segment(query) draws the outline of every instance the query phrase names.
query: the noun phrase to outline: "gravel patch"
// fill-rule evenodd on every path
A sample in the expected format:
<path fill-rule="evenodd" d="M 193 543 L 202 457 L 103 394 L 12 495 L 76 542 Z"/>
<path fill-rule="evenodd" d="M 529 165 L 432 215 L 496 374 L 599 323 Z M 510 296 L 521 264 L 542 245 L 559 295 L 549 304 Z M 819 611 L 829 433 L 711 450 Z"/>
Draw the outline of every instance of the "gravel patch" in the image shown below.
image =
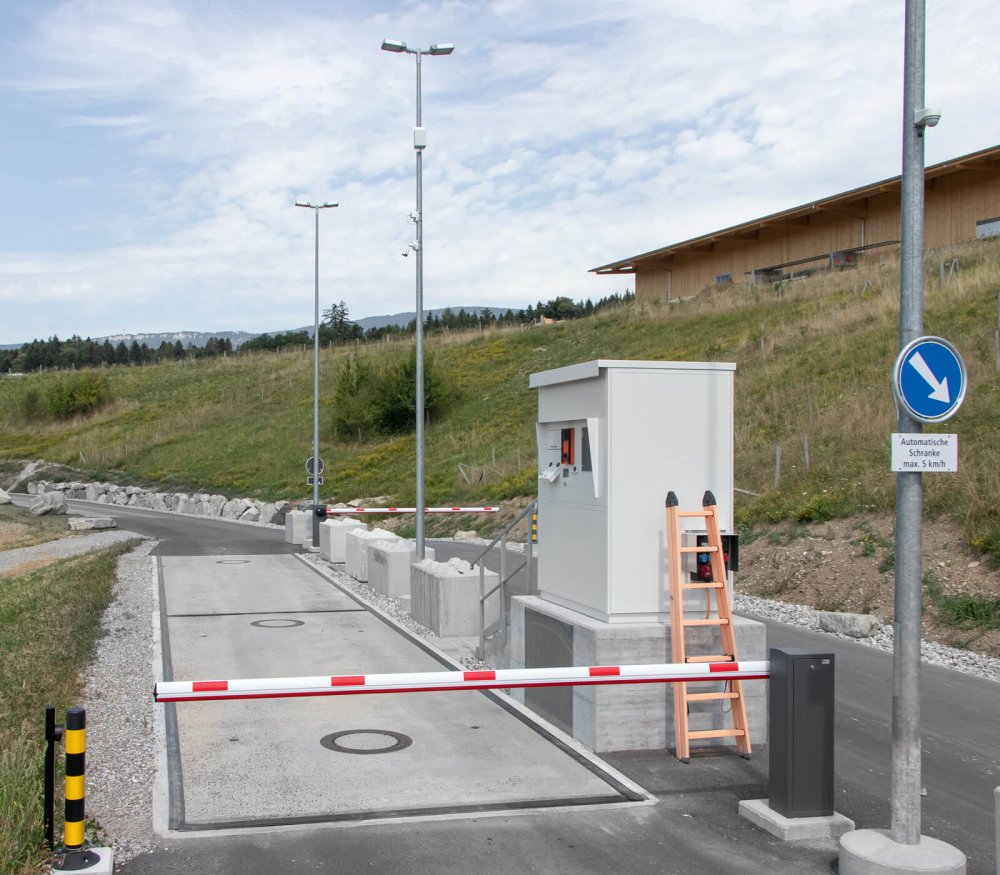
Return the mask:
<path fill-rule="evenodd" d="M 856 638 L 843 634 L 826 632 L 820 629 L 818 616 L 820 612 L 810 607 L 736 594 L 733 600 L 734 611 L 819 632 L 884 651 L 893 652 L 894 628 L 888 624 L 879 624 L 871 638 Z M 932 642 L 925 639 L 922 643 L 921 657 L 923 662 L 951 669 L 1000 683 L 1000 659 L 990 657 Z"/>
<path fill-rule="evenodd" d="M 65 559 L 110 546 L 123 541 L 133 540 L 140 537 L 134 533 L 125 531 L 104 531 L 89 535 L 75 535 L 37 545 L 0 552 L 0 573 L 30 562 Z"/>
<path fill-rule="evenodd" d="M 116 862 L 124 862 L 153 847 L 152 814 L 152 789 L 155 776 L 153 677 L 153 616 L 155 578 L 148 555 L 158 542 L 146 541 L 119 559 L 114 597 L 102 620 L 103 637 L 99 640 L 96 657 L 89 668 L 84 696 L 87 713 L 87 817 L 98 821 L 115 853 Z"/>

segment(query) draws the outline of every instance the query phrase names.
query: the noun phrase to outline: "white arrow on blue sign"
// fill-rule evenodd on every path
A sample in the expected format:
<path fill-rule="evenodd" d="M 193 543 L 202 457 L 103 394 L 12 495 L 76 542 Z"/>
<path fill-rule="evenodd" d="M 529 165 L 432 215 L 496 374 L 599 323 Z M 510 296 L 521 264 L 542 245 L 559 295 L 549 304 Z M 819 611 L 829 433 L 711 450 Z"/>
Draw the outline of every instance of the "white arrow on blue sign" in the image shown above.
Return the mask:
<path fill-rule="evenodd" d="M 958 351 L 950 342 L 938 337 L 926 336 L 911 341 L 900 353 L 895 364 L 893 386 L 898 403 L 915 419 L 925 423 L 942 422 L 952 417 L 964 401 L 967 385 L 967 375 L 964 362 Z"/>

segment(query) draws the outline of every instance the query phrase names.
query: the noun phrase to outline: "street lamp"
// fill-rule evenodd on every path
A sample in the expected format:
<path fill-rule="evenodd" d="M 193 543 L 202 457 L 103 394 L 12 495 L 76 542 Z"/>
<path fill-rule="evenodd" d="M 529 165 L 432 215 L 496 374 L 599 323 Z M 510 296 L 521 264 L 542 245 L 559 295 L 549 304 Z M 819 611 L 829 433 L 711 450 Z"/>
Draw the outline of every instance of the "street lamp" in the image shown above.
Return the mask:
<path fill-rule="evenodd" d="M 296 201 L 295 206 L 313 209 L 315 216 L 315 284 L 314 329 L 314 381 L 313 426 L 313 469 L 311 473 L 313 480 L 313 518 L 312 525 L 313 547 L 319 549 L 319 517 L 316 510 L 319 505 L 319 492 L 321 467 L 319 451 L 319 281 L 319 216 L 320 210 L 339 207 L 339 203 L 328 203 L 314 204 L 304 201 Z"/>
<path fill-rule="evenodd" d="M 416 228 L 416 241 L 413 246 L 416 254 L 416 284 L 415 349 L 416 369 L 415 378 L 416 408 L 416 554 L 418 559 L 423 559 L 425 554 L 424 539 L 424 418 L 423 291 L 423 222 L 422 197 L 422 152 L 426 145 L 426 132 L 422 125 L 421 96 L 421 59 L 423 55 L 447 55 L 453 53 L 454 45 L 449 43 L 433 44 L 426 50 L 409 48 L 404 41 L 385 39 L 381 46 L 382 50 L 394 53 L 405 53 L 414 55 L 416 60 L 416 125 L 414 129 L 414 147 L 416 154 L 416 210 L 414 217 Z"/>

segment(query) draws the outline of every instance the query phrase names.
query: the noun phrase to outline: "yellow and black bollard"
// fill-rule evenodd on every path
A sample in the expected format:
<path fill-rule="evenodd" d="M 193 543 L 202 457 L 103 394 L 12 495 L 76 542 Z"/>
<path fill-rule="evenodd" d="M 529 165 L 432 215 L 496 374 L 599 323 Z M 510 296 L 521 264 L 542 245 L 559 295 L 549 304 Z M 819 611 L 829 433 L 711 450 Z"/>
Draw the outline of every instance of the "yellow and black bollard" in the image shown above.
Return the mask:
<path fill-rule="evenodd" d="M 100 860 L 99 856 L 87 849 L 85 837 L 85 786 L 86 710 L 80 706 L 67 709 L 64 737 L 66 757 L 65 782 L 65 807 L 64 846 L 59 852 L 61 858 L 53 868 L 62 871 L 72 871 L 90 868 Z"/>
<path fill-rule="evenodd" d="M 531 538 L 532 544 L 538 544 L 538 515 L 536 510 L 531 515 Z"/>

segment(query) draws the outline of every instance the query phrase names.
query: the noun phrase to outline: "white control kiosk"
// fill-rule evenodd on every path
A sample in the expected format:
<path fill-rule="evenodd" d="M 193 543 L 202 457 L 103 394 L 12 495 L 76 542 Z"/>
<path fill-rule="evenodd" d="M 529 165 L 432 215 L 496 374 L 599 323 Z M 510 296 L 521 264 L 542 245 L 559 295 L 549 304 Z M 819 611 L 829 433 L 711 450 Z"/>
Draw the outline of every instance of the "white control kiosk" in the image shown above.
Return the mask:
<path fill-rule="evenodd" d="M 668 576 L 665 500 L 668 491 L 675 491 L 683 509 L 699 509 L 706 489 L 717 497 L 723 532 L 733 533 L 733 363 L 596 360 L 530 375 L 530 387 L 538 389 L 538 597 L 514 597 L 512 604 L 510 653 L 513 667 L 671 662 L 670 589 Z M 661 749 L 673 743 L 672 692 L 670 685 L 528 689 L 522 700 L 596 751 Z M 740 659 L 765 659 L 763 625 L 737 618 L 736 627 Z M 753 740 L 765 732 L 763 685 L 747 684 Z M 688 652 L 698 653 L 698 635 L 688 631 Z"/>

